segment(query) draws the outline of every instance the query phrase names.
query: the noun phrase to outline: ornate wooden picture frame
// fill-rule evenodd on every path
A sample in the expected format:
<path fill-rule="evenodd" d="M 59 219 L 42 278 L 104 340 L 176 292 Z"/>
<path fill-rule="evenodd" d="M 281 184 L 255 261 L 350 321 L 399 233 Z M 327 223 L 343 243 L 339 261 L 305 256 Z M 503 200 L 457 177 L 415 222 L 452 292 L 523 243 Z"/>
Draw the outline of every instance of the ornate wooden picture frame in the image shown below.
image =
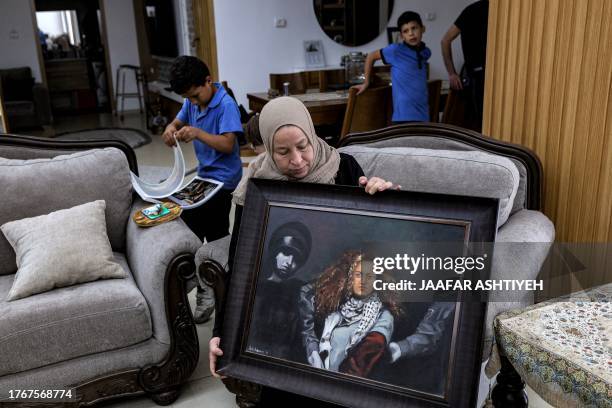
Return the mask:
<path fill-rule="evenodd" d="M 218 365 L 220 374 L 306 396 L 353 407 L 385 406 L 452 407 L 473 407 L 477 396 L 485 305 L 479 294 L 461 293 L 450 301 L 411 301 L 377 289 L 371 279 L 371 256 L 366 254 L 371 243 L 382 245 L 403 242 L 454 242 L 466 247 L 470 243 L 489 243 L 495 240 L 498 203 L 495 199 L 390 191 L 371 196 L 356 187 L 283 182 L 255 179 L 250 181 L 226 305 L 221 347 L 225 352 Z M 421 333 L 437 333 L 423 343 Z"/>

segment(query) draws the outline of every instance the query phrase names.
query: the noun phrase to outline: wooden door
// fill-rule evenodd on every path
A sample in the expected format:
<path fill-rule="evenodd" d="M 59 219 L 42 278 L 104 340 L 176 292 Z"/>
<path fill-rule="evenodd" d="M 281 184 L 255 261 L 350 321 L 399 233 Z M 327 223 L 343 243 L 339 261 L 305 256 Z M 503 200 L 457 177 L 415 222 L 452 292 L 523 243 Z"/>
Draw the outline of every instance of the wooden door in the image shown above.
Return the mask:
<path fill-rule="evenodd" d="M 2 89 L 2 84 L 0 80 L 0 133 L 8 133 L 9 131 L 8 126 L 8 122 L 6 116 L 4 105 L 4 99 Z"/>
<path fill-rule="evenodd" d="M 211 75 L 214 81 L 220 80 L 218 71 L 216 39 L 214 19 L 214 13 L 213 0 L 193 0 L 193 6 L 194 26 L 195 34 L 194 45 L 198 57 L 204 61 L 210 69 Z"/>

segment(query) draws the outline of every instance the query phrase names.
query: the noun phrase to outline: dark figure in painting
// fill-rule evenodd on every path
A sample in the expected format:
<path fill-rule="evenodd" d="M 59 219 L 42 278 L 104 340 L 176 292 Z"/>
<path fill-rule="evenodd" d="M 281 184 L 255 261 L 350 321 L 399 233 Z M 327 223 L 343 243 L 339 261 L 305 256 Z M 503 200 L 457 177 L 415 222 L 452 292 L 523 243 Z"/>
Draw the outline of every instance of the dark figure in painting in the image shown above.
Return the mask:
<path fill-rule="evenodd" d="M 248 341 L 248 350 L 259 354 L 302 362 L 306 362 L 299 350 L 300 340 L 299 341 L 300 325 L 297 304 L 300 289 L 304 282 L 295 276 L 308 258 L 311 246 L 311 235 L 307 227 L 299 222 L 290 222 L 282 225 L 273 232 L 269 242 L 259 279 Z"/>

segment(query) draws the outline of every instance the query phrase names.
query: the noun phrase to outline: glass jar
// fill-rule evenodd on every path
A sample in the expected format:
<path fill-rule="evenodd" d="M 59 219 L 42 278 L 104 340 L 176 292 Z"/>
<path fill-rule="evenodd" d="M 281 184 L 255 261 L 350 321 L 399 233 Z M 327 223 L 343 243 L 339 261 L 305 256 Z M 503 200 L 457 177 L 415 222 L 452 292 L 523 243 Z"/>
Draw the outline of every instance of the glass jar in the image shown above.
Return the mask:
<path fill-rule="evenodd" d="M 365 66 L 366 54 L 359 52 L 351 52 L 346 60 L 345 65 L 345 77 L 346 81 L 350 86 L 363 83 L 365 79 Z"/>

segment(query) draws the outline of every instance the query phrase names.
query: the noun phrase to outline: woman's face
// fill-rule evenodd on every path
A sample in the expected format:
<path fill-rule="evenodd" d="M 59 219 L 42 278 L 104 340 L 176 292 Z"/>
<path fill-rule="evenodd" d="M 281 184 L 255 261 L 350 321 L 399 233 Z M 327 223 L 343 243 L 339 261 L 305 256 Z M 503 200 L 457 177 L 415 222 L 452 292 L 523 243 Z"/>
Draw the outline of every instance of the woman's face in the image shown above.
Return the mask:
<path fill-rule="evenodd" d="M 362 275 L 362 268 L 361 257 L 358 257 L 353 265 L 353 283 L 352 292 L 355 297 L 365 297 L 369 295 L 373 292 L 373 274 L 368 274 L 364 271 Z"/>
<path fill-rule="evenodd" d="M 277 130 L 273 137 L 273 148 L 272 157 L 279 170 L 286 176 L 293 179 L 300 179 L 309 174 L 314 155 L 314 150 L 308 139 L 301 129 L 295 126 L 284 126 Z"/>

